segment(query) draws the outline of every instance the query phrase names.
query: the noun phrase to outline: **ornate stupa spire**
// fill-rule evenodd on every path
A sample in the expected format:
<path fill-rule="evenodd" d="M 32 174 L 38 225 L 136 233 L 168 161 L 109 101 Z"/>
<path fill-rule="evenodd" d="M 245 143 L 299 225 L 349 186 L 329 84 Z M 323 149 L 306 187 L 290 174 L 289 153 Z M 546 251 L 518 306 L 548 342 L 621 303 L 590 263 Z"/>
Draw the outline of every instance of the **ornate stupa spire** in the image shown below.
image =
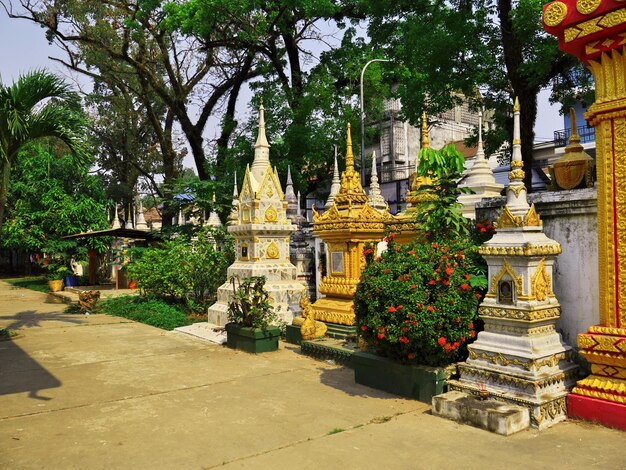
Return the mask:
<path fill-rule="evenodd" d="M 290 168 L 288 165 L 288 171 L 285 195 L 284 197 L 288 204 L 287 207 L 287 216 L 293 223 L 297 223 L 296 219 L 297 217 L 297 198 L 294 191 L 293 187 L 293 183 Z"/>
<path fill-rule="evenodd" d="M 329 196 L 326 203 L 324 207 L 328 209 L 331 207 L 334 201 L 335 197 L 339 192 L 341 188 L 341 181 L 340 174 L 338 166 L 337 157 L 337 147 L 335 146 L 334 166 L 334 170 L 333 175 Z"/>
<path fill-rule="evenodd" d="M 119 220 L 118 205 L 116 202 L 115 206 L 113 219 L 111 229 L 117 229 L 121 228 L 120 222 Z"/>
<path fill-rule="evenodd" d="M 149 229 L 144 216 L 143 205 L 141 199 L 139 199 L 139 206 L 136 215 L 136 229 L 141 230 L 146 230 Z"/>
<path fill-rule="evenodd" d="M 463 205 L 462 210 L 463 215 L 471 219 L 476 218 L 475 211 L 475 205 L 479 200 L 489 197 L 498 197 L 504 185 L 496 183 L 493 172 L 485 156 L 482 135 L 483 113 L 481 109 L 479 116 L 478 142 L 477 151 L 473 165 L 460 185 L 460 187 L 471 188 L 472 194 L 461 194 L 458 198 L 459 202 Z"/>
<path fill-rule="evenodd" d="M 251 169 L 251 176 L 253 176 L 256 184 L 255 186 L 261 183 L 264 174 L 270 165 L 269 155 L 270 145 L 267 139 L 265 129 L 265 122 L 263 101 L 262 100 L 259 109 L 259 126 L 257 138 L 255 146 L 254 158 Z"/>
<path fill-rule="evenodd" d="M 367 196 L 362 187 L 359 173 L 354 170 L 354 156 L 352 147 L 351 128 L 349 122 L 347 128 L 346 155 L 346 170 L 342 173 L 341 184 L 341 188 L 339 192 L 335 197 L 334 202 L 338 207 L 347 207 L 356 204 L 365 204 L 367 201 Z"/>
<path fill-rule="evenodd" d="M 410 181 L 409 192 L 406 198 L 409 207 L 414 207 L 424 200 L 425 195 L 418 195 L 417 192 L 422 185 L 432 185 L 432 180 L 428 177 L 418 176 L 419 158 L 425 158 L 425 156 L 421 155 L 416 159 L 415 172 L 411 177 Z M 422 121 L 422 132 L 420 153 L 424 150 L 430 148 L 429 140 L 428 121 L 426 112 L 423 112 Z"/>
<path fill-rule="evenodd" d="M 385 200 L 380 191 L 377 175 L 376 153 L 374 150 L 372 157 L 372 167 L 370 187 L 368 198 L 369 205 L 373 207 L 378 210 L 382 211 L 386 210 L 388 206 Z"/>
<path fill-rule="evenodd" d="M 507 189 L 507 203 L 497 223 L 498 228 L 528 226 L 541 226 L 542 224 L 535 210 L 534 205 L 530 206 L 527 199 L 527 189 L 524 184 L 525 173 L 523 170 L 523 164 L 521 151 L 520 126 L 520 106 L 519 101 L 516 97 L 514 108 L 514 125 L 513 142 L 511 164 L 511 169 L 509 176 L 510 183 Z"/>
<path fill-rule="evenodd" d="M 429 148 L 430 148 L 429 139 L 429 133 L 428 129 L 427 116 L 426 112 L 423 112 L 422 121 L 422 132 L 421 147 L 422 149 Z"/>
<path fill-rule="evenodd" d="M 221 221 L 215 209 L 216 205 L 216 196 L 214 191 L 212 198 L 213 206 L 212 204 L 212 209 L 210 213 L 208 221 L 207 221 L 209 226 L 211 226 L 216 227 L 221 226 Z"/>
<path fill-rule="evenodd" d="M 231 211 L 228 217 L 228 225 L 235 225 L 238 223 L 239 211 L 239 197 L 238 192 L 236 170 L 234 176 L 234 184 L 233 195 L 232 200 Z"/>
<path fill-rule="evenodd" d="M 133 229 L 133 223 L 132 219 L 131 212 L 132 203 L 130 203 L 127 212 L 126 220 L 124 228 L 127 229 Z"/>

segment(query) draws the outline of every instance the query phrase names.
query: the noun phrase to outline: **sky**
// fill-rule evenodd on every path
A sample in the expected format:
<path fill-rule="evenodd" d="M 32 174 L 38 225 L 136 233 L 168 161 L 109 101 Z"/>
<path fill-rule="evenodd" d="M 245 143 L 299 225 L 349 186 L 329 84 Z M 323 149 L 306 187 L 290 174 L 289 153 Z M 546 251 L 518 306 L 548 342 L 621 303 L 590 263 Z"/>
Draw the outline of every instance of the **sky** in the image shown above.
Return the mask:
<path fill-rule="evenodd" d="M 70 74 L 68 70 L 60 64 L 50 60 L 49 56 L 63 57 L 56 47 L 48 44 L 43 29 L 25 20 L 11 19 L 0 8 L 0 81 L 4 84 L 12 83 L 19 75 L 34 69 L 45 68 L 64 77 L 69 81 L 75 83 L 77 87 L 88 87 L 88 82 L 82 77 Z M 553 131 L 564 128 L 563 117 L 559 115 L 558 106 L 551 106 L 548 102 L 549 93 L 546 89 L 539 95 L 539 108 L 535 128 L 536 142 L 544 142 L 553 139 Z M 185 162 L 186 166 L 195 166 L 191 162 Z M 244 103 L 243 108 L 247 108 Z"/>

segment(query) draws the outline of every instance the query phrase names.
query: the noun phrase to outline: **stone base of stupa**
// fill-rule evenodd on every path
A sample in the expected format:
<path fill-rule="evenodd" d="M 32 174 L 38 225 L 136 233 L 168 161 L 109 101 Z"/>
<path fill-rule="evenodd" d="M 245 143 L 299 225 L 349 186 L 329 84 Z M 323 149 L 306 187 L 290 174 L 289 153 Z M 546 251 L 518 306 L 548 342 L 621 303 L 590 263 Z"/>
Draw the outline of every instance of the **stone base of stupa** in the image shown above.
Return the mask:
<path fill-rule="evenodd" d="M 315 319 L 322 322 L 343 325 L 355 325 L 355 318 L 353 304 L 354 304 L 353 299 L 335 298 L 325 297 L 317 300 L 312 306 L 315 313 Z"/>
<path fill-rule="evenodd" d="M 475 192 L 471 194 L 464 193 L 458 196 L 457 200 L 462 206 L 461 211 L 462 215 L 472 220 L 476 219 L 475 209 L 476 203 L 486 198 L 500 197 L 501 195 L 502 185 L 494 184 L 493 186 L 489 186 L 478 188 L 471 188 Z"/>
<path fill-rule="evenodd" d="M 266 280 L 264 288 L 269 294 L 271 304 L 274 308 L 279 320 L 290 324 L 295 316 L 300 315 L 300 297 L 307 287 L 300 281 L 296 280 L 296 268 L 289 262 L 258 262 L 252 263 L 234 263 L 228 270 L 228 277 L 237 276 L 242 280 L 248 277 L 259 276 L 265 276 Z M 222 326 L 228 323 L 227 311 L 228 305 L 234 294 L 232 282 L 229 280 L 217 289 L 217 302 L 208 308 L 208 322 L 215 325 Z"/>
<path fill-rule="evenodd" d="M 486 331 L 479 333 L 477 341 L 468 347 L 470 355 L 466 363 L 459 364 L 460 379 L 448 382 L 450 389 L 462 391 L 469 394 L 479 395 L 481 389 L 488 391 L 491 398 L 505 402 L 526 407 L 530 413 L 531 426 L 541 430 L 567 418 L 567 409 L 566 396 L 575 382 L 578 367 L 569 361 L 572 348 L 564 344 L 552 325 L 542 325 L 547 330 L 544 334 L 515 335 Z M 507 325 L 496 326 L 505 330 Z M 508 324 L 509 329 L 517 327 Z"/>

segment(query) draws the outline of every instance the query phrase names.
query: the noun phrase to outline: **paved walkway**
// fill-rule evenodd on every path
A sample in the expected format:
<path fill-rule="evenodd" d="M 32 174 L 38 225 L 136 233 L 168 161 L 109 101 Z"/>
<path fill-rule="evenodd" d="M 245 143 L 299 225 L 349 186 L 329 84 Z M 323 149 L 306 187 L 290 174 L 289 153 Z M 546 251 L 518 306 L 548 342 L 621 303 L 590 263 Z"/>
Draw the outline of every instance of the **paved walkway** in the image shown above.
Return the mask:
<path fill-rule="evenodd" d="M 354 384 L 351 370 L 301 356 L 296 348 L 285 346 L 278 352 L 255 356 L 207 343 L 184 334 L 169 332 L 106 315 L 63 315 L 64 305 L 44 294 L 13 287 L 0 280 L 0 328 L 16 329 L 20 334 L 11 341 L 0 341 L 0 468 L 163 469 L 215 467 L 265 469 L 441 469 L 445 468 L 516 469 L 586 469 L 593 467 L 605 469 L 626 469 L 626 433 L 582 422 L 565 422 L 543 432 L 526 431 L 507 438 L 431 416 L 428 406 Z"/>

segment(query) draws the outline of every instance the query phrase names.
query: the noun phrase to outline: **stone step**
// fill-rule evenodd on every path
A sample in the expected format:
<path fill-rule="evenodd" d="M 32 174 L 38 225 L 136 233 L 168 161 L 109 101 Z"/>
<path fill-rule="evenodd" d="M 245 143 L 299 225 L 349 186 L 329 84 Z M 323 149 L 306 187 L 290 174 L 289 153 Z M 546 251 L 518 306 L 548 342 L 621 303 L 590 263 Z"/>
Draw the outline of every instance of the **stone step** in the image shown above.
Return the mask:
<path fill-rule="evenodd" d="M 327 328 L 326 336 L 331 338 L 338 339 L 345 339 L 348 337 L 352 337 L 356 336 L 356 326 L 344 325 L 332 323 L 325 322 Z"/>
<path fill-rule="evenodd" d="M 352 357 L 353 354 L 356 350 L 354 343 L 346 343 L 345 341 L 328 338 L 324 338 L 319 340 L 305 340 L 301 341 L 301 350 L 302 354 L 319 359 L 336 361 L 334 362 L 351 367 Z"/>
<path fill-rule="evenodd" d="M 456 390 L 432 397 L 432 414 L 438 416 L 506 436 L 522 431 L 530 427 L 530 414 L 529 409 L 521 406 L 505 403 L 491 399 L 481 400 L 471 395 Z"/>

